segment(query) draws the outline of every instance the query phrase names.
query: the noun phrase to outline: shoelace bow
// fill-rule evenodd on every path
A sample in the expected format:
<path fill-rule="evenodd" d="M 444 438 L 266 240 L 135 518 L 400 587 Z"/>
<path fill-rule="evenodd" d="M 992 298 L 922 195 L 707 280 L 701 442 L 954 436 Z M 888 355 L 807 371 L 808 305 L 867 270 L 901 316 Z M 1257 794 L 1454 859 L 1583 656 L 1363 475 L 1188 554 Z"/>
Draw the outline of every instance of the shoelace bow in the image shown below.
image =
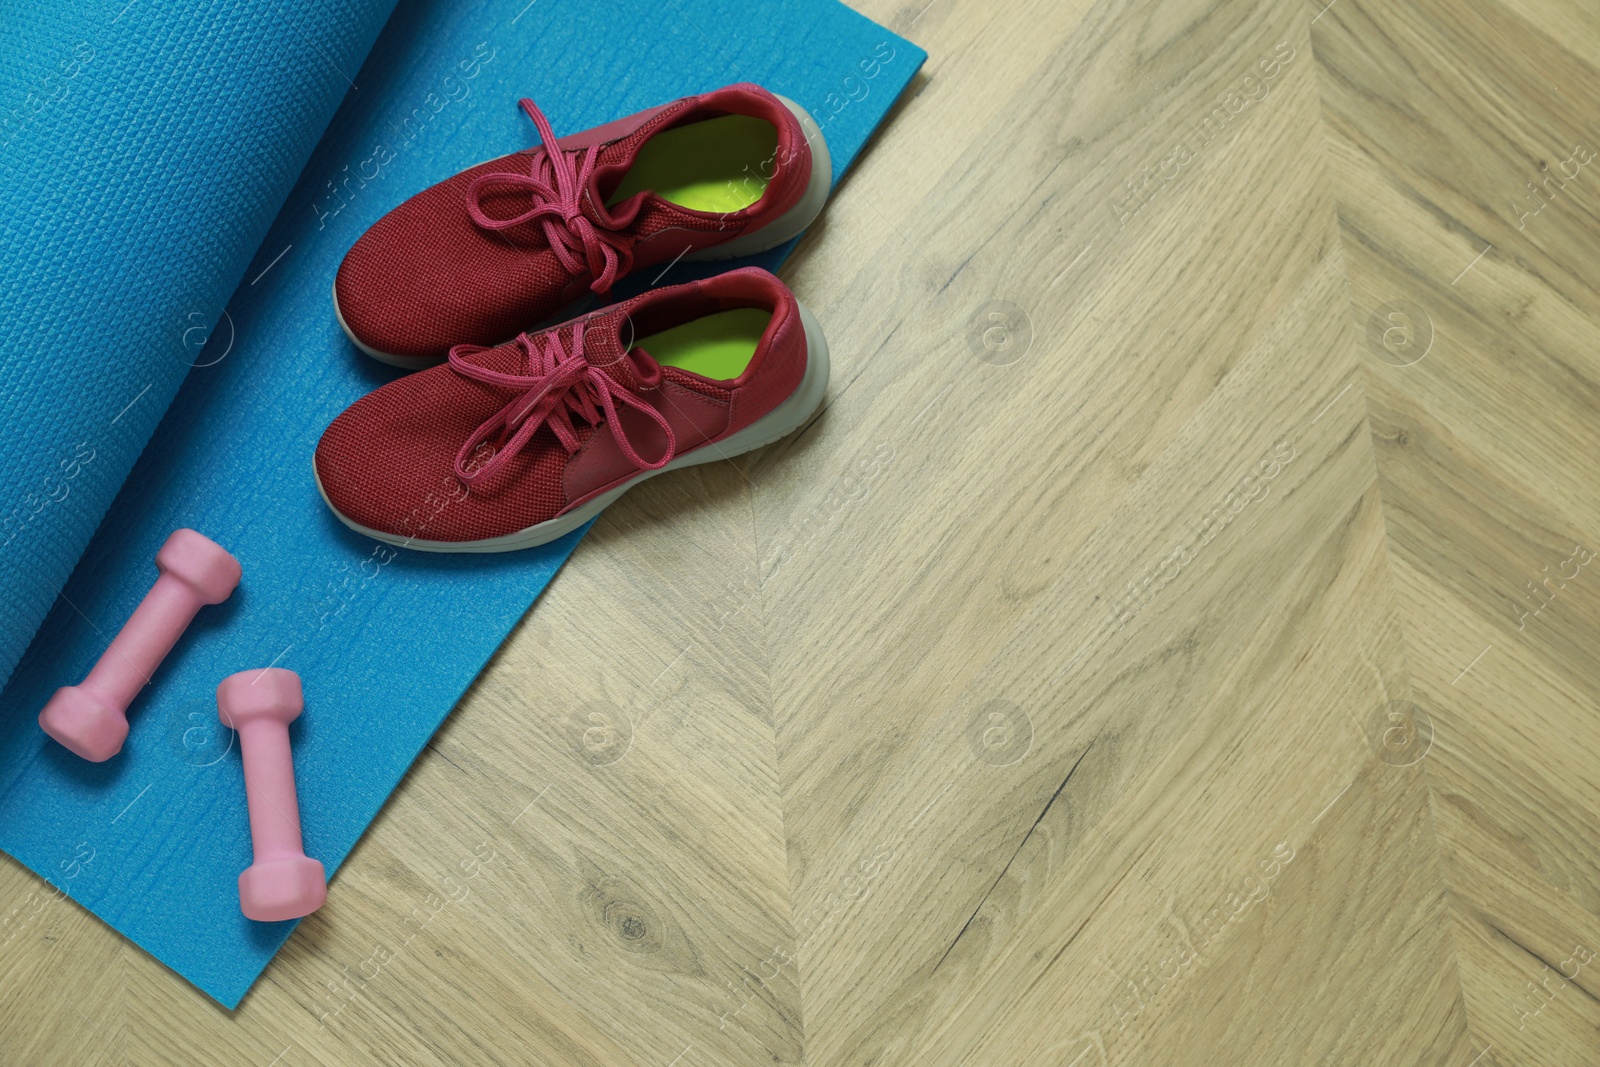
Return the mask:
<path fill-rule="evenodd" d="M 474 179 L 467 191 L 469 215 L 478 226 L 492 230 L 502 230 L 538 220 L 551 250 L 566 269 L 575 274 L 586 268 L 593 277 L 591 289 L 606 294 L 619 276 L 631 269 L 632 255 L 627 239 L 602 227 L 581 212 L 581 202 L 602 146 L 593 144 L 583 151 L 581 164 L 574 158 L 578 153 L 562 152 L 548 120 L 529 98 L 519 101 L 537 128 L 544 151 L 533 154 L 530 174 L 492 173 Z M 485 194 L 496 188 L 526 189 L 532 196 L 533 208 L 513 218 L 495 219 L 486 214 L 482 205 Z"/>
<path fill-rule="evenodd" d="M 470 363 L 467 358 L 488 350 L 486 346 L 458 345 L 449 350 L 449 363 L 456 371 L 472 379 L 519 391 L 517 396 L 475 430 L 457 454 L 455 474 L 469 485 L 491 477 L 522 449 L 541 426 L 548 425 L 568 453 L 577 451 L 581 443 L 572 421 L 574 415 L 597 427 L 603 417 L 622 453 L 639 468 L 654 470 L 665 466 L 675 453 L 676 440 L 665 416 L 585 358 L 583 346 L 583 326 L 581 322 L 574 327 L 571 351 L 564 351 L 554 330 L 545 345 L 526 333 L 516 338 L 527 355 L 528 374 L 508 374 Z M 618 418 L 617 400 L 647 415 L 661 427 L 667 439 L 662 457 L 652 463 L 644 460 L 630 442 Z M 636 349 L 625 355 L 644 389 L 656 388 L 661 382 L 661 367 L 648 354 Z M 493 456 L 480 466 L 469 465 L 477 450 L 493 436 L 500 439 Z"/>

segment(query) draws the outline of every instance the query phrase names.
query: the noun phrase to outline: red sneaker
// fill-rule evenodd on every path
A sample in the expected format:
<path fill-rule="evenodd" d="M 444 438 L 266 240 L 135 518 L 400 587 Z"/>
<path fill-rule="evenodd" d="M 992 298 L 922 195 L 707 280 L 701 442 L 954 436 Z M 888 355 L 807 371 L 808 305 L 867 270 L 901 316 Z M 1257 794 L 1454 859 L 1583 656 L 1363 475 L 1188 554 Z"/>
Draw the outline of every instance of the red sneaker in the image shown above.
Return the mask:
<path fill-rule="evenodd" d="M 318 488 L 340 521 L 360 533 L 399 546 L 442 552 L 497 552 L 540 545 L 564 535 L 597 515 L 631 486 L 662 471 L 724 459 L 774 442 L 806 422 L 824 396 L 829 370 L 826 341 L 812 317 L 777 278 L 758 268 L 744 268 L 707 279 L 649 292 L 546 331 L 521 335 L 494 348 L 459 344 L 449 351 L 448 363 L 391 382 L 355 402 L 326 429 L 313 458 Z"/>
<path fill-rule="evenodd" d="M 442 360 L 453 343 L 498 344 L 523 329 L 579 307 L 592 291 L 603 293 L 630 271 L 673 261 L 731 258 L 769 249 L 801 233 L 819 213 L 831 189 L 831 160 L 816 122 L 800 106 L 754 85 L 738 84 L 648 110 L 560 140 L 531 100 L 520 101 L 536 125 L 543 145 L 477 165 L 410 198 L 378 221 L 348 252 L 334 280 L 334 305 L 341 324 L 358 347 L 381 361 L 414 370 Z"/>

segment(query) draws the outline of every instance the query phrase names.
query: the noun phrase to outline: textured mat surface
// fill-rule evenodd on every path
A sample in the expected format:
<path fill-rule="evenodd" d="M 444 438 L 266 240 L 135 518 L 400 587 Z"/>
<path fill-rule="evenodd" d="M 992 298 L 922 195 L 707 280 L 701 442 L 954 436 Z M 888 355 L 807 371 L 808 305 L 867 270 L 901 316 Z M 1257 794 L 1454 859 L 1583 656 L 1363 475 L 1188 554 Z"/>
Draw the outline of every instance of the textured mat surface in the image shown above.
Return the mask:
<path fill-rule="evenodd" d="M 308 713 L 292 728 L 307 850 L 333 870 L 348 854 L 423 745 L 582 535 L 541 550 L 496 557 L 452 558 L 397 552 L 351 534 L 326 513 L 310 477 L 311 452 L 322 429 L 343 407 L 393 374 L 350 348 L 333 320 L 328 292 L 338 261 L 362 230 L 400 199 L 477 161 L 530 145 L 534 135 L 514 103 L 521 94 L 536 98 L 562 134 L 736 79 L 760 82 L 814 111 L 842 174 L 924 58 L 921 51 L 831 0 L 757 4 L 720 0 L 592 5 L 573 0 L 456 5 L 402 3 L 388 23 L 345 101 L 246 272 L 223 319 L 0 701 L 0 845 L 224 1004 L 236 1005 L 294 925 L 248 923 L 238 912 L 235 880 L 251 860 L 241 774 L 231 734 L 215 725 L 214 687 L 228 672 L 275 663 L 302 674 Z M 228 545 L 244 564 L 244 582 L 230 602 L 202 614 L 135 706 L 125 752 L 106 765 L 85 765 L 42 737 L 33 718 L 55 687 L 79 680 L 154 577 L 152 556 L 168 531 L 185 524 Z M 222 163 L 194 182 L 231 180 Z M 787 248 L 755 260 L 775 266 Z M 445 492 L 422 507 L 449 506 Z"/>
<path fill-rule="evenodd" d="M 205 342 L 245 269 L 350 85 L 344 72 L 356 71 L 393 6 L 393 0 L 294 0 L 265 4 L 212 0 L 178 6 L 110 0 L 82 5 L 0 2 L 0 33 L 7 55 L 0 67 L 0 398 L 7 427 L 0 476 L 0 686 L 9 676 Z"/>

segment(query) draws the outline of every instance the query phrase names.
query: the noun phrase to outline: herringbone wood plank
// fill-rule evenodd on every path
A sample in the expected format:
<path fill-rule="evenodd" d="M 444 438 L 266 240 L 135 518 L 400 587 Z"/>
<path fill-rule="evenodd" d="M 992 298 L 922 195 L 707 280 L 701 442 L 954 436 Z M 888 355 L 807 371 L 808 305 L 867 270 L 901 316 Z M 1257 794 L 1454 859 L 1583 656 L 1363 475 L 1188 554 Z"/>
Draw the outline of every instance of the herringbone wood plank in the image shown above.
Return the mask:
<path fill-rule="evenodd" d="M 1575 143 L 1600 148 L 1600 18 L 1567 0 L 1341 0 L 863 1 L 860 10 L 927 46 L 931 61 L 784 273 L 828 329 L 835 371 L 826 409 L 804 432 L 749 458 L 653 481 L 610 510 L 440 733 L 309 920 L 237 1013 L 224 1012 L 13 864 L 0 867 L 0 897 L 14 908 L 0 962 L 0 1043 L 7 1063 L 942 1064 L 1573 1064 L 1600 1062 L 1592 949 L 1600 947 L 1594 648 L 1600 605 L 1574 550 L 1600 542 L 1600 494 L 1590 477 L 1596 373 L 1597 169 L 1572 162 Z"/>

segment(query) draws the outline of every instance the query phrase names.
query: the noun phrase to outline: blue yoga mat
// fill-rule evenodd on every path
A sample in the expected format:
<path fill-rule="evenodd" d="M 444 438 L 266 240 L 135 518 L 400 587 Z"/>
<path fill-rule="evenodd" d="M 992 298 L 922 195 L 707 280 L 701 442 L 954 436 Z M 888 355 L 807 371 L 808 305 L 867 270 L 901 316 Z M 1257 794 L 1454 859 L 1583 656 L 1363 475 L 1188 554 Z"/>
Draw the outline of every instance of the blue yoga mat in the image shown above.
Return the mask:
<path fill-rule="evenodd" d="M 532 95 L 562 135 L 684 95 L 739 80 L 756 81 L 809 107 L 823 128 L 839 176 L 926 56 L 918 49 L 833 1 L 631 0 L 599 6 L 578 0 L 509 0 L 461 4 L 401 2 L 359 69 L 349 62 L 347 95 L 255 255 L 182 388 L 0 698 L 0 846 L 225 1005 L 235 1007 L 294 926 L 245 921 L 238 911 L 236 877 L 251 861 L 242 776 L 232 734 L 216 725 L 214 687 L 227 673 L 276 663 L 302 675 L 308 710 L 292 729 L 307 851 L 333 871 L 345 858 L 434 730 L 574 547 L 582 531 L 544 549 L 497 556 L 438 556 L 394 550 L 350 533 L 326 511 L 311 480 L 311 454 L 323 427 L 347 405 L 395 374 L 352 350 L 333 319 L 328 291 L 340 258 L 366 227 L 404 197 L 469 165 L 534 143 L 515 99 Z M 230 548 L 243 564 L 244 582 L 226 604 L 204 610 L 134 707 L 125 751 L 102 766 L 80 761 L 40 734 L 34 718 L 55 687 L 79 681 L 154 579 L 153 553 L 177 526 L 192 526 Z M 210 182 L 229 182 L 259 162 L 234 156 L 210 171 L 170 174 L 169 198 Z M 72 360 L 127 358 L 108 337 Z M 261 42 L 264 56 L 300 39 L 290 32 Z M 787 247 L 753 261 L 776 266 Z"/>
<path fill-rule="evenodd" d="M 4 685 L 175 394 L 330 120 L 393 6 L 393 0 L 293 0 L 267 5 L 231 0 L 206 0 L 178 5 L 122 0 L 70 4 L 0 0 L 0 273 L 0 394 L 5 426 L 0 472 L 0 684 Z"/>

